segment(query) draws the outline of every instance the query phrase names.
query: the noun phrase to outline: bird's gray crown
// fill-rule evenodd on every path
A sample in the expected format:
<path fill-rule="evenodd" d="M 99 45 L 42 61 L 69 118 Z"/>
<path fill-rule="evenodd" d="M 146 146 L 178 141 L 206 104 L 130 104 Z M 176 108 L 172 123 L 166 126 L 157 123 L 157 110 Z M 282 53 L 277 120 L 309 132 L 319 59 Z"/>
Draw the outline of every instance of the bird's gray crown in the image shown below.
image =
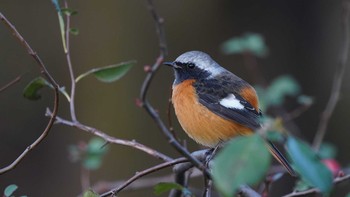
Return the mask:
<path fill-rule="evenodd" d="M 203 52 L 199 51 L 191 51 L 184 53 L 178 57 L 175 61 L 175 62 L 186 63 L 193 63 L 199 68 L 205 70 L 209 72 L 211 76 L 214 76 L 219 74 L 225 71 L 226 70 L 222 67 L 216 62 L 207 54 Z"/>

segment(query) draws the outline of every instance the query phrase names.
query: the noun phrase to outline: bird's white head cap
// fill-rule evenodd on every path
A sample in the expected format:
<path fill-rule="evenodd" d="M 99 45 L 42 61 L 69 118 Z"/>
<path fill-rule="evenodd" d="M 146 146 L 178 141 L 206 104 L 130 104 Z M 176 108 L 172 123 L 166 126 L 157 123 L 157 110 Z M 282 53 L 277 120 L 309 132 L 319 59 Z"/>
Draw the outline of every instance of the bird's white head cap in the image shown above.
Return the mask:
<path fill-rule="evenodd" d="M 207 71 L 209 72 L 211 77 L 223 73 L 221 72 L 227 71 L 216 62 L 207 54 L 203 52 L 199 51 L 190 51 L 185 53 L 184 53 L 177 58 L 176 57 L 175 63 L 178 62 L 184 64 L 192 63 L 199 68 L 203 70 Z"/>

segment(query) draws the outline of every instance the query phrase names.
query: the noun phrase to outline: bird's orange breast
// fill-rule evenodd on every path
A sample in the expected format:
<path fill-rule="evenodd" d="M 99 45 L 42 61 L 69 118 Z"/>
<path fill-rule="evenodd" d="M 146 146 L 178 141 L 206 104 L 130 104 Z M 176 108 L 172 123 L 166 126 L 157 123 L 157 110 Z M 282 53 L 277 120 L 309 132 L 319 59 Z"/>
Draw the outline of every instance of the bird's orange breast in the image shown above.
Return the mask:
<path fill-rule="evenodd" d="M 172 101 L 173 103 L 176 115 L 182 127 L 189 136 L 197 142 L 203 145 L 210 147 L 215 147 L 218 143 L 222 141 L 226 141 L 235 136 L 248 134 L 252 132 L 252 130 L 237 123 L 233 121 L 225 119 L 217 115 L 212 112 L 206 107 L 199 103 L 195 90 L 193 86 L 194 80 L 186 80 L 181 83 L 175 86 L 173 89 Z"/>

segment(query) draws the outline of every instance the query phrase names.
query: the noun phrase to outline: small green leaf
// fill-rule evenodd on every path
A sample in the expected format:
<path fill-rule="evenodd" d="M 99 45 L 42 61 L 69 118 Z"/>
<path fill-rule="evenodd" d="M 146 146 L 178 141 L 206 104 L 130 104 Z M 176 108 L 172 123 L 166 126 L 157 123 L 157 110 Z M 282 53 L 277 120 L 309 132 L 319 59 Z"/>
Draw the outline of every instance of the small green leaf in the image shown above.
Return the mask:
<path fill-rule="evenodd" d="M 282 133 L 278 131 L 267 131 L 266 136 L 267 139 L 274 142 L 281 142 L 285 139 Z"/>
<path fill-rule="evenodd" d="M 254 33 L 247 33 L 240 37 L 236 37 L 232 38 L 227 41 L 224 42 L 222 46 L 222 51 L 227 54 L 233 54 L 249 52 L 259 57 L 264 57 L 268 54 L 268 49 L 263 38 L 260 34 Z"/>
<path fill-rule="evenodd" d="M 156 195 L 160 195 L 173 189 L 180 190 L 182 191 L 184 188 L 184 187 L 176 183 L 165 182 L 161 182 L 154 186 L 154 194 Z"/>
<path fill-rule="evenodd" d="M 290 158 L 291 158 L 294 168 L 298 172 L 302 179 L 304 181 L 308 184 L 317 188 L 323 193 L 328 193 L 332 189 L 333 183 L 333 177 L 332 173 L 320 160 L 317 156 L 315 152 L 304 142 L 300 141 L 293 137 L 289 137 L 286 144 Z"/>
<path fill-rule="evenodd" d="M 61 12 L 66 15 L 68 16 L 72 16 L 78 14 L 78 12 L 77 11 L 70 8 L 61 8 Z"/>
<path fill-rule="evenodd" d="M 85 168 L 91 170 L 95 170 L 99 168 L 101 166 L 103 157 L 107 151 L 107 148 L 102 146 L 106 143 L 102 139 L 98 138 L 94 138 L 92 139 L 91 139 L 87 147 L 86 151 L 86 155 L 83 161 L 83 164 Z"/>
<path fill-rule="evenodd" d="M 99 197 L 100 195 L 95 192 L 91 189 L 88 189 L 88 190 L 84 192 L 83 197 Z"/>
<path fill-rule="evenodd" d="M 273 81 L 267 90 L 266 95 L 267 93 L 266 97 L 268 98 L 269 105 L 280 105 L 283 103 L 285 96 L 293 96 L 297 95 L 300 91 L 300 87 L 296 80 L 290 76 L 286 75 L 277 78 Z"/>
<path fill-rule="evenodd" d="M 305 191 L 311 188 L 311 186 L 304 181 L 302 180 L 298 180 L 295 185 L 294 187 L 294 191 L 300 192 Z"/>
<path fill-rule="evenodd" d="M 249 136 L 244 136 L 235 138 L 229 142 L 229 143 L 214 159 L 213 164 L 212 173 L 214 184 L 218 190 L 225 196 L 234 196 L 240 186 L 246 184 L 255 184 L 259 182 L 264 176 L 270 164 L 271 156 L 269 152 L 265 142 L 258 134 L 256 134 Z"/>
<path fill-rule="evenodd" d="M 298 96 L 297 100 L 299 104 L 306 105 L 310 105 L 314 103 L 312 102 L 314 102 L 312 97 L 305 95 L 301 95 L 299 96 Z"/>
<path fill-rule="evenodd" d="M 10 197 L 18 188 L 18 186 L 14 184 L 10 184 L 12 185 L 7 186 L 4 191 L 4 193 L 5 197 Z"/>
<path fill-rule="evenodd" d="M 50 87 L 51 87 L 51 84 L 44 79 L 45 78 L 39 77 L 34 79 L 25 87 L 25 88 L 23 93 L 24 97 L 30 100 L 37 100 L 41 98 L 41 96 L 39 93 L 40 89 L 47 86 Z"/>
<path fill-rule="evenodd" d="M 95 68 L 88 71 L 82 74 L 76 78 L 76 82 L 80 81 L 83 78 L 91 74 L 92 74 L 99 80 L 103 82 L 109 83 L 114 81 L 118 80 L 126 74 L 136 62 L 137 61 L 127 61 L 129 62 L 118 63 L 120 64 L 115 64 L 99 68 Z"/>
<path fill-rule="evenodd" d="M 75 28 L 70 28 L 69 31 L 71 34 L 76 36 L 79 35 L 79 29 Z"/>

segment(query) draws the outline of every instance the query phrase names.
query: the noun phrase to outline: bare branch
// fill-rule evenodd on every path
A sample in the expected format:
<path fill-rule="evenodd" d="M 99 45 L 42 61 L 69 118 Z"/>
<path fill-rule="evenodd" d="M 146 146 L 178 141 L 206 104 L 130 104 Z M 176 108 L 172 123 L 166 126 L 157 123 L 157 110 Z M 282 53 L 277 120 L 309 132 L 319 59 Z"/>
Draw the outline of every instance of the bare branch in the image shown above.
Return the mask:
<path fill-rule="evenodd" d="M 148 174 L 158 171 L 167 167 L 172 166 L 176 164 L 181 163 L 188 161 L 186 158 L 180 158 L 170 161 L 166 162 L 152 167 L 145 170 L 137 173 L 123 184 L 121 185 L 117 188 L 105 193 L 100 196 L 103 197 L 110 196 L 114 196 L 116 195 L 123 189 L 138 179 Z"/>
<path fill-rule="evenodd" d="M 71 85 L 70 104 L 70 109 L 71 117 L 74 122 L 77 121 L 75 110 L 75 100 L 76 84 L 75 77 L 71 60 L 70 51 L 70 14 L 67 14 L 66 19 L 66 36 L 65 34 L 66 46 L 67 50 L 65 52 L 67 62 L 71 81 Z M 68 8 L 68 4 L 66 0 L 65 3 L 65 8 Z"/>
<path fill-rule="evenodd" d="M 135 140 L 132 141 L 120 139 L 110 136 L 103 132 L 95 128 L 84 125 L 78 122 L 69 121 L 61 118 L 57 116 L 56 119 L 56 123 L 63 124 L 69 126 L 74 127 L 92 134 L 102 138 L 107 142 L 131 147 L 142 151 L 154 157 L 163 161 L 170 161 L 173 159 L 155 150 L 135 141 Z M 47 111 L 47 114 L 49 115 L 52 113 L 49 111 Z"/>
<path fill-rule="evenodd" d="M 349 47 L 350 43 L 349 34 L 350 34 L 349 25 L 350 6 L 350 2 L 343 2 L 343 15 L 342 19 L 343 35 L 343 44 L 341 49 L 339 62 L 334 78 L 330 97 L 326 107 L 322 114 L 317 132 L 314 139 L 313 144 L 313 148 L 318 151 L 325 135 L 329 121 L 333 113 L 339 99 L 340 91 L 344 74 L 348 60 Z"/>
<path fill-rule="evenodd" d="M 296 192 L 292 192 L 292 193 L 282 196 L 285 197 L 292 197 L 305 196 L 311 194 L 317 193 L 321 192 L 316 188 L 313 188 L 305 191 Z M 338 177 L 334 179 L 333 184 L 338 184 L 343 182 L 346 181 L 350 180 L 350 174 L 342 177 Z"/>
<path fill-rule="evenodd" d="M 59 101 L 59 86 L 47 70 L 44 64 L 40 58 L 37 54 L 30 46 L 27 42 L 20 34 L 14 26 L 7 19 L 0 11 L 0 19 L 11 32 L 14 37 L 18 40 L 27 51 L 30 56 L 35 60 L 39 68 L 41 73 L 45 76 L 48 81 L 52 86 L 54 91 L 54 98 L 53 111 L 48 122 L 46 127 L 40 136 L 20 154 L 15 161 L 14 161 L 9 165 L 1 169 L 0 170 L 0 174 L 6 173 L 7 172 L 15 168 L 24 157 L 32 150 L 42 142 L 49 133 L 51 129 L 58 111 Z"/>
<path fill-rule="evenodd" d="M 239 190 L 238 194 L 242 197 L 261 197 L 261 195 L 259 194 L 251 188 L 249 186 L 245 185 L 244 185 L 240 187 Z"/>
<path fill-rule="evenodd" d="M 0 88 L 0 92 L 1 92 L 10 87 L 16 83 L 20 81 L 21 77 L 22 76 L 17 76 L 15 79 L 11 80 L 11 81 Z"/>
<path fill-rule="evenodd" d="M 148 7 L 151 14 L 155 22 L 157 34 L 159 39 L 160 53 L 158 57 L 152 67 L 150 72 L 148 72 L 144 81 L 141 88 L 140 95 L 140 99 L 142 103 L 142 107 L 146 110 L 166 137 L 171 145 L 180 153 L 191 161 L 195 166 L 201 170 L 208 176 L 210 174 L 203 164 L 193 157 L 191 155 L 176 139 L 171 133 L 171 132 L 160 118 L 158 113 L 146 99 L 147 92 L 153 78 L 156 72 L 159 68 L 163 61 L 165 56 L 167 55 L 167 48 L 165 38 L 164 28 L 163 25 L 164 21 L 158 14 L 156 10 L 154 5 L 153 0 L 148 0 Z"/>

